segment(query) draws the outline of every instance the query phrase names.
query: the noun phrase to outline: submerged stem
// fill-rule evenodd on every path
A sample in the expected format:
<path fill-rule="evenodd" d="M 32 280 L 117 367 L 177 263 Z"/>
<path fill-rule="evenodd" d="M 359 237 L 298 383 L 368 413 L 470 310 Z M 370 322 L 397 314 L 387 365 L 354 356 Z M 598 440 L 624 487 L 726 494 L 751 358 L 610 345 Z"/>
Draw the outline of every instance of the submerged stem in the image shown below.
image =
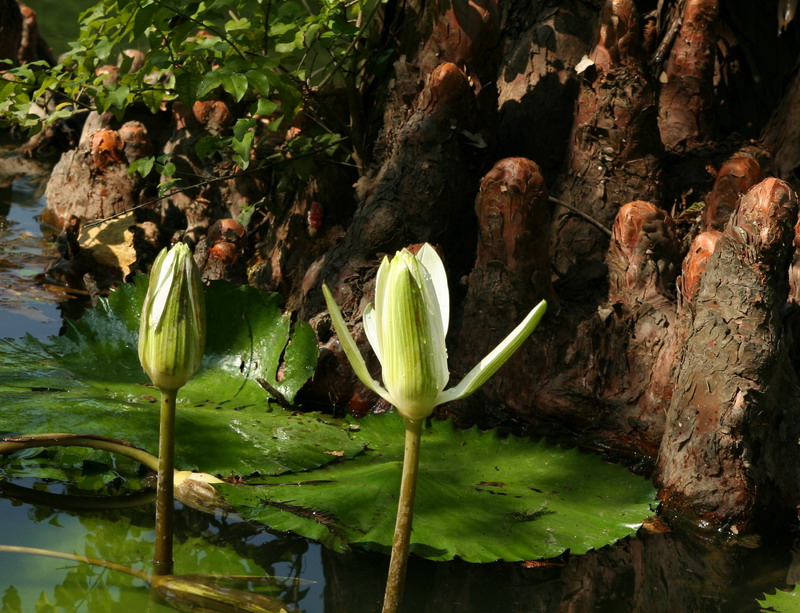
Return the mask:
<path fill-rule="evenodd" d="M 416 487 L 422 427 L 423 420 L 405 420 L 405 444 L 403 466 L 400 491 L 395 529 L 382 613 L 394 613 L 398 610 L 402 594 L 407 564 L 413 515 L 413 511 Z"/>
<path fill-rule="evenodd" d="M 173 561 L 173 519 L 174 503 L 173 499 L 174 491 L 174 431 L 177 390 L 165 390 L 161 389 L 161 404 L 159 442 L 158 475 L 156 498 L 155 538 L 154 575 L 167 575 L 172 573 Z"/>
<path fill-rule="evenodd" d="M 20 546 L 0 545 L 0 552 L 19 553 L 43 556 L 73 561 L 107 568 L 125 573 L 148 582 L 152 579 L 148 574 L 126 566 L 96 558 L 84 556 L 79 554 L 65 553 L 52 550 Z"/>

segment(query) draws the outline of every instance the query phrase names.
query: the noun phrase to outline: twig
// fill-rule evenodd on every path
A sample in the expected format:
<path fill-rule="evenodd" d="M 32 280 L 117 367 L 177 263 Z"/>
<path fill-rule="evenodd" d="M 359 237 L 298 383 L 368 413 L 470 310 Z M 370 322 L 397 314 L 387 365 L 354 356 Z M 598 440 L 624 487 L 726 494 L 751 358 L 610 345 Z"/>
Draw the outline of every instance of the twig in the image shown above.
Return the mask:
<path fill-rule="evenodd" d="M 567 209 L 571 212 L 593 225 L 610 237 L 612 236 L 612 232 L 597 220 L 573 206 L 565 202 L 554 197 L 550 196 L 549 200 L 554 203 Z"/>
<path fill-rule="evenodd" d="M 292 409 L 292 406 L 282 393 L 270 384 L 263 378 L 257 376 L 256 382 L 270 394 L 278 405 L 286 409 Z"/>
<path fill-rule="evenodd" d="M 663 62 L 673 42 L 682 23 L 681 13 L 677 12 L 672 20 L 669 28 L 654 54 L 651 60 L 652 66 L 657 67 Z"/>
<path fill-rule="evenodd" d="M 262 165 L 238 172 L 211 178 L 207 180 L 180 188 L 174 189 L 163 195 L 132 207 L 113 215 L 86 223 L 84 227 L 88 228 L 125 215 L 132 211 L 149 206 L 174 195 L 223 181 L 225 181 L 261 171 L 285 163 L 312 156 L 321 153 L 346 141 L 348 137 L 343 137 L 325 146 L 302 153 L 289 158 L 283 158 L 268 162 Z"/>

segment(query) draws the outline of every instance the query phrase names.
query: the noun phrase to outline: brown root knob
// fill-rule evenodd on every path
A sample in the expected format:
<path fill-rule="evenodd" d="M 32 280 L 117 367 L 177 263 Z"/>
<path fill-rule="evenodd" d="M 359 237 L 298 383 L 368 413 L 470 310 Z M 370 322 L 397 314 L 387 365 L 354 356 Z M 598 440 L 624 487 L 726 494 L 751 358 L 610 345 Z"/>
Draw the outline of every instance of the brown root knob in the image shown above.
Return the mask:
<path fill-rule="evenodd" d="M 649 202 L 635 201 L 621 207 L 615 219 L 608 259 L 610 290 L 611 297 L 622 302 L 643 301 L 668 293 L 677 273 L 677 255 L 674 222 L 665 212 Z"/>
<path fill-rule="evenodd" d="M 439 65 L 432 73 L 427 87 L 422 95 L 422 107 L 431 115 L 450 110 L 464 104 L 465 98 L 471 98 L 472 94 L 468 79 L 465 73 L 454 63 L 446 62 Z"/>
<path fill-rule="evenodd" d="M 136 121 L 128 121 L 120 127 L 118 132 L 123 145 L 125 157 L 129 163 L 144 157 L 152 155 L 152 145 L 146 128 L 143 123 Z"/>
<path fill-rule="evenodd" d="M 123 142 L 119 134 L 116 130 L 108 129 L 102 129 L 93 133 L 90 137 L 90 154 L 92 162 L 95 168 L 102 169 L 113 163 L 121 163 L 124 161 L 123 154 Z"/>
<path fill-rule="evenodd" d="M 531 280 L 541 297 L 552 301 L 556 298 L 550 282 L 548 237 L 550 222 L 550 208 L 548 200 L 548 191 L 538 165 L 525 158 L 514 157 L 501 160 L 484 176 L 476 202 L 476 212 L 479 222 L 479 237 L 475 268 L 484 268 L 491 263 L 501 263 L 510 272 L 524 280 Z"/>
<path fill-rule="evenodd" d="M 638 13 L 632 0 L 607 0 L 601 12 L 595 37 L 595 43 L 589 57 L 594 63 L 597 70 L 601 72 L 612 70 L 622 64 L 638 65 L 641 60 L 641 50 L 638 21 Z"/>
<path fill-rule="evenodd" d="M 784 181 L 773 178 L 768 178 L 752 188 L 741 198 L 738 209 L 725 233 L 732 233 L 740 240 L 758 249 L 763 258 L 778 255 L 788 247 L 788 234 L 794 230 L 792 224 L 797 213 L 797 199 L 793 189 Z"/>
<path fill-rule="evenodd" d="M 686 3 L 682 18 L 682 25 L 674 45 L 665 70 L 664 82 L 659 99 L 659 127 L 663 144 L 668 151 L 679 151 L 695 147 L 705 141 L 711 132 L 714 94 L 713 83 L 716 41 L 718 37 L 716 25 L 719 8 L 718 0 L 690 0 Z"/>
<path fill-rule="evenodd" d="M 718 241 L 722 235 L 721 231 L 711 230 L 699 234 L 693 240 L 688 253 L 682 264 L 682 274 L 678 284 L 681 294 L 685 301 L 692 302 L 697 292 L 700 280 L 706 269 L 709 259 L 714 252 Z"/>
<path fill-rule="evenodd" d="M 222 219 L 214 222 L 208 230 L 207 239 L 209 245 L 214 245 L 222 241 L 230 243 L 235 245 L 242 246 L 246 235 L 246 230 L 239 222 L 233 219 Z"/>
<path fill-rule="evenodd" d="M 736 209 L 740 197 L 761 180 L 762 173 L 760 165 L 756 159 L 748 156 L 734 156 L 723 164 L 719 171 L 712 191 L 709 196 L 704 215 L 707 230 L 722 230 Z"/>

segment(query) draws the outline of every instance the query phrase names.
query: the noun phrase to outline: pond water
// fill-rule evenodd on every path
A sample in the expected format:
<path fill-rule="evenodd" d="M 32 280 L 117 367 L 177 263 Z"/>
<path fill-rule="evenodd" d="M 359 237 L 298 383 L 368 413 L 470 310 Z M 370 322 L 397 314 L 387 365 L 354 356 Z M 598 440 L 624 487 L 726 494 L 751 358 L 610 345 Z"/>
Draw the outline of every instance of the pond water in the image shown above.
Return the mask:
<path fill-rule="evenodd" d="M 45 176 L 16 179 L 0 186 L 0 337 L 18 337 L 28 333 L 41 337 L 57 334 L 61 325 L 59 303 L 63 296 L 47 291 L 35 283 L 36 278 L 43 273 L 48 262 L 56 256 L 56 250 L 51 240 L 46 237 L 37 219 L 45 204 L 42 194 Z"/>

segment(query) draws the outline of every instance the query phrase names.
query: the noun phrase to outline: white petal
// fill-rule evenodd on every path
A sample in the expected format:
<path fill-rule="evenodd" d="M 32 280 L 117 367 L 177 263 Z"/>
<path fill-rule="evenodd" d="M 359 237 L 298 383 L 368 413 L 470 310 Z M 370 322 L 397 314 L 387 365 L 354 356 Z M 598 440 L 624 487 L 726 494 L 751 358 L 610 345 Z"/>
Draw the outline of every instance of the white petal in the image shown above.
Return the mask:
<path fill-rule="evenodd" d="M 383 333 L 382 329 L 383 321 L 383 309 L 387 299 L 386 294 L 388 287 L 387 280 L 389 275 L 390 261 L 388 257 L 384 256 L 378 270 L 376 278 L 374 307 L 375 309 L 375 334 L 377 342 L 370 341 L 383 366 L 383 361 L 381 355 L 382 351 L 379 348 L 383 341 Z"/>
<path fill-rule="evenodd" d="M 542 300 L 510 334 L 491 352 L 472 369 L 457 386 L 442 392 L 436 402 L 440 404 L 466 397 L 474 392 L 494 374 L 513 354 L 536 327 L 544 314 L 547 306 L 546 301 Z"/>
<path fill-rule="evenodd" d="M 447 333 L 449 325 L 450 304 L 449 299 L 449 291 L 446 272 L 443 264 L 436 250 L 426 242 L 416 256 L 430 275 L 434 287 L 442 321 L 442 326 L 445 337 Z"/>
<path fill-rule="evenodd" d="M 440 391 L 444 389 L 450 379 L 446 341 L 446 319 L 443 320 L 442 313 L 435 282 L 422 262 L 418 260 L 418 281 L 424 298 L 426 309 L 426 316 L 430 324 L 430 350 L 436 365 L 437 385 Z M 446 279 L 444 289 L 447 290 Z"/>
<path fill-rule="evenodd" d="M 369 303 L 362 314 L 362 319 L 366 335 L 371 346 L 382 366 L 384 365 L 380 345 L 381 340 L 378 334 L 378 319 L 372 303 Z"/>
<path fill-rule="evenodd" d="M 149 318 L 148 325 L 153 326 L 160 321 L 170 293 L 169 291 L 172 283 L 176 276 L 175 263 L 178 247 L 177 245 L 165 253 L 164 259 L 158 258 L 155 263 L 153 268 L 157 275 L 152 297 L 153 302 L 149 314 Z"/>
<path fill-rule="evenodd" d="M 327 287 L 324 283 L 322 288 L 332 321 L 342 347 L 356 375 L 367 387 L 390 403 L 394 404 L 387 391 L 376 381 L 372 379 L 365 362 L 354 340 L 347 327 L 340 310 Z"/>

